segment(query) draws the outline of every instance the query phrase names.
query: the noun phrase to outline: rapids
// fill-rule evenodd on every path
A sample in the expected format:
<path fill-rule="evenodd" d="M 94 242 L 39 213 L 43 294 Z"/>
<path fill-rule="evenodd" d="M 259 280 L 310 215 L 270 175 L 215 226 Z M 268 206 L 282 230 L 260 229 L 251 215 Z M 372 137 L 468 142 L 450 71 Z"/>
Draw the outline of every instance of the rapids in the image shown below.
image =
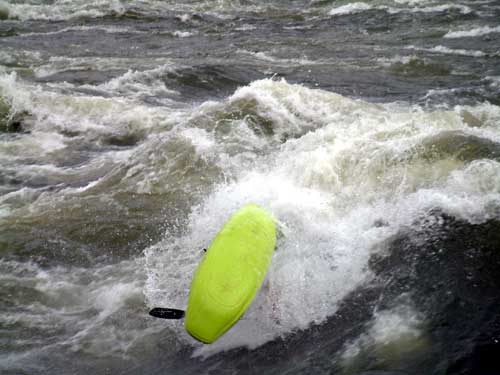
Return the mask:
<path fill-rule="evenodd" d="M 305 374 L 499 374 L 500 330 L 500 9 L 500 1 L 390 0 L 363 1 L 305 0 L 136 1 L 128 0 L 0 0 L 0 373 L 5 374 Z M 200 345 L 185 333 L 182 322 L 154 320 L 146 312 L 155 305 L 185 309 L 192 273 L 218 230 L 234 211 L 250 201 L 264 206 L 279 220 L 280 232 L 276 252 L 262 289 L 242 319 L 214 345 Z"/>

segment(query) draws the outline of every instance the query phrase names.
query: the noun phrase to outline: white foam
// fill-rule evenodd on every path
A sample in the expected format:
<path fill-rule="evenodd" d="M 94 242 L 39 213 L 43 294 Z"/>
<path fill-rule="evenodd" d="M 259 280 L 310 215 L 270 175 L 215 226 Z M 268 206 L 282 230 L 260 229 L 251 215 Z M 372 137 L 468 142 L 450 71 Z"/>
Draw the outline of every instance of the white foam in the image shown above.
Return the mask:
<path fill-rule="evenodd" d="M 338 16 L 342 15 L 353 14 L 361 12 L 372 9 L 374 8 L 370 5 L 366 3 L 360 2 L 353 2 L 355 3 L 350 3 L 330 10 L 328 14 L 334 16 Z"/>
<path fill-rule="evenodd" d="M 428 210 L 436 207 L 472 223 L 500 217 L 500 164 L 491 160 L 462 160 L 450 154 L 433 160 L 421 155 L 427 141 L 450 131 L 500 142 L 500 107 L 490 104 L 430 112 L 403 104 L 379 105 L 351 99 L 329 92 L 273 80 L 260 80 L 239 89 L 227 99 L 174 113 L 168 108 L 149 108 L 127 99 L 64 95 L 58 92 L 42 92 L 11 75 L 0 75 L 0 86 L 14 108 L 31 110 L 36 119 L 33 134 L 47 136 L 70 125 L 93 138 L 119 131 L 148 131 L 152 135 L 132 151 L 108 156 L 117 164 L 120 180 L 114 188 L 147 194 L 166 194 L 178 180 L 171 178 L 176 162 L 186 156 L 208 160 L 225 174 L 218 185 L 208 188 L 199 205 L 193 207 L 186 224 L 180 222 L 176 228 L 169 227 L 164 240 L 146 250 L 144 259 L 92 271 L 93 282 L 89 284 L 85 271 L 61 269 L 34 273 L 38 290 L 60 301 L 69 294 L 74 299 L 68 312 L 59 307 L 53 312 L 57 324 L 74 324 L 74 330 L 60 344 L 92 353 L 109 353 L 111 346 L 120 354 L 127 353 L 134 340 L 157 328 L 156 323 L 123 332 L 108 322 L 117 314 L 127 310 L 128 300 L 140 300 L 145 276 L 144 293 L 149 306 L 185 307 L 192 274 L 213 237 L 231 214 L 245 203 L 256 202 L 268 210 L 289 229 L 281 236 L 264 287 L 243 318 L 213 346 L 196 346 L 196 355 L 205 356 L 239 346 L 255 347 L 273 339 L 323 321 L 335 313 L 341 300 L 372 277 L 368 264 L 371 254 L 384 250 L 385 243 L 403 227 L 414 225 L 415 219 Z M 94 176 L 80 188 L 67 189 L 59 194 L 62 200 L 73 194 L 82 194 L 107 181 Z M 54 206 L 58 198 L 46 192 L 30 208 Z M 153 77 L 150 72 L 131 72 L 126 77 L 125 84 Z M 174 333 L 186 343 L 197 345 L 185 332 L 182 324 L 173 324 Z M 251 118 L 257 118 L 259 124 L 272 125 L 272 132 L 262 134 L 251 127 Z M 481 121 L 481 126 L 471 127 L 463 120 L 462 110 L 466 110 Z M 16 192 L 27 203 L 39 191 Z M 382 336 L 384 324 L 374 324 L 372 337 Z M 220 113 L 240 113 L 244 115 L 220 119 Z M 123 83 L 116 81 L 108 90 L 121 90 Z M 177 188 L 198 190 L 199 186 L 186 184 Z M 168 154 L 169 141 L 177 147 Z M 1 207 L 11 208 L 2 199 Z M 398 320 L 381 318 L 381 322 Z"/>
<path fill-rule="evenodd" d="M 198 34 L 195 32 L 183 31 L 177 30 L 173 32 L 172 35 L 181 38 L 186 38 Z"/>
<path fill-rule="evenodd" d="M 381 63 L 382 66 L 389 67 L 393 65 L 398 63 L 401 64 L 408 64 L 413 61 L 417 61 L 420 60 L 418 56 L 414 55 L 404 56 L 397 55 L 390 58 L 377 58 L 377 61 Z"/>
<path fill-rule="evenodd" d="M 145 294 L 150 305 L 185 306 L 191 275 L 202 256 L 201 249 L 206 247 L 231 213 L 246 203 L 255 202 L 266 208 L 288 228 L 287 235 L 281 237 L 266 281 L 259 295 L 241 321 L 212 346 L 198 346 L 195 355 L 205 356 L 239 346 L 255 347 L 275 338 L 323 321 L 336 311 L 339 302 L 357 287 L 372 279 L 367 263 L 372 253 L 384 250 L 384 243 L 404 227 L 414 225 L 415 219 L 428 210 L 438 207 L 462 219 L 477 222 L 500 216 L 499 165 L 496 161 L 477 160 L 468 162 L 449 155 L 433 160 L 418 155 L 425 142 L 447 131 L 455 131 L 500 142 L 498 124 L 499 108 L 489 104 L 466 109 L 483 122 L 482 127 L 470 127 L 461 116 L 462 108 L 446 111 L 425 112 L 420 109 L 395 105 L 375 105 L 320 90 L 313 90 L 281 81 L 261 80 L 239 89 L 223 103 L 207 103 L 199 109 L 206 115 L 217 108 L 231 108 L 241 102 L 252 103 L 252 110 L 261 117 L 273 123 L 274 136 L 266 142 L 254 144 L 254 148 L 271 152 L 252 163 L 234 162 L 241 167 L 232 172 L 230 181 L 220 185 L 190 214 L 187 231 L 179 238 L 167 235 L 165 241 L 147 250 L 148 278 Z M 288 140 L 272 151 L 268 150 L 269 142 L 278 142 L 283 134 L 288 134 Z M 176 332 L 184 341 L 196 345 L 179 326 Z M 206 139 L 204 131 L 195 131 L 194 139 Z M 375 323 L 372 336 L 384 337 Z M 224 150 L 217 138 L 210 138 L 217 146 Z M 382 318 L 380 323 L 402 320 Z M 382 220 L 386 225 L 374 225 Z M 178 285 L 175 291 L 169 285 Z M 232 123 L 242 124 L 240 119 Z"/>
<path fill-rule="evenodd" d="M 71 1 L 58 1 L 50 4 L 46 3 L 34 2 L 18 4 L 7 4 L 3 2 L 5 10 L 1 16 L 13 19 L 28 20 L 69 20 L 82 17 L 89 18 L 96 18 L 108 16 L 123 16 L 129 11 L 143 15 L 160 17 L 171 11 L 182 13 L 177 17 L 183 22 L 199 22 L 193 15 L 200 13 L 223 20 L 230 20 L 235 18 L 231 13 L 236 10 L 245 12 L 265 12 L 269 7 L 265 5 L 258 5 L 254 3 L 245 4 L 230 1 L 220 2 L 207 1 L 193 2 L 185 2 L 157 0 L 149 0 L 130 3 L 117 0 L 75 0 Z"/>
<path fill-rule="evenodd" d="M 488 76 L 484 78 L 484 79 L 490 82 L 490 86 L 496 88 L 500 88 L 500 76 Z"/>
<path fill-rule="evenodd" d="M 34 64 L 34 71 L 37 78 L 43 78 L 59 72 L 71 70 L 96 70 L 101 71 L 114 70 L 135 71 L 133 70 L 150 71 L 163 66 L 175 66 L 170 59 L 162 58 L 141 59 L 139 64 L 135 58 L 117 58 L 105 57 L 107 58 L 95 57 L 73 58 L 65 56 L 52 56 L 42 63 L 39 57 Z M 96 89 L 94 86 L 82 86 Z"/>
<path fill-rule="evenodd" d="M 405 48 L 421 51 L 425 51 L 434 53 L 447 54 L 466 56 L 475 57 L 484 57 L 488 55 L 484 52 L 476 50 L 453 49 L 448 47 L 439 45 L 435 47 L 429 48 L 418 47 L 412 46 L 408 46 Z"/>
<path fill-rule="evenodd" d="M 11 212 L 10 208 L 7 206 L 0 205 L 0 219 L 5 218 L 9 216 L 10 216 Z"/>
<path fill-rule="evenodd" d="M 17 48 L 7 47 L 3 47 L 0 53 L 0 59 L 7 64 L 15 64 L 21 61 L 28 66 L 35 66 L 39 64 L 43 61 L 44 55 L 39 51 L 32 51 L 24 50 Z M 0 67 L 0 73 L 7 73 L 4 67 Z"/>
<path fill-rule="evenodd" d="M 389 310 L 377 311 L 367 328 L 367 332 L 363 334 L 354 341 L 346 345 L 342 354 L 342 360 L 349 360 L 355 358 L 361 351 L 369 349 L 373 350 L 376 346 L 398 345 L 400 350 L 404 350 L 405 345 L 409 350 L 413 349 L 409 343 L 414 342 L 422 337 L 423 333 L 421 329 L 423 318 L 414 308 L 407 305 L 401 305 Z"/>
<path fill-rule="evenodd" d="M 463 14 L 468 14 L 473 12 L 471 8 L 465 5 L 461 4 L 450 4 L 432 5 L 432 3 L 427 2 L 415 1 L 411 1 L 407 2 L 405 1 L 403 2 L 397 2 L 410 5 L 410 8 L 397 7 L 379 6 L 378 9 L 382 9 L 386 10 L 389 14 L 396 14 L 405 12 L 416 13 L 433 13 L 446 12 L 456 10 Z M 425 6 L 429 4 L 431 6 Z"/>
<path fill-rule="evenodd" d="M 189 128 L 181 131 L 181 135 L 189 140 L 195 147 L 198 155 L 205 156 L 215 148 L 216 144 L 213 136 L 205 130 L 197 128 Z"/>
<path fill-rule="evenodd" d="M 135 99 L 139 99 L 145 96 L 151 96 L 174 95 L 178 92 L 167 88 L 164 82 L 160 79 L 162 75 L 173 70 L 172 64 L 166 64 L 150 70 L 140 71 L 128 71 L 123 75 L 113 79 L 103 84 L 96 86 L 96 88 L 104 91 L 110 94 L 121 96 L 126 95 Z"/>
<path fill-rule="evenodd" d="M 33 301 L 22 301 L 12 300 L 13 305 L 23 303 L 16 315 L 8 314 L 0 315 L 0 322 L 9 324 L 18 323 L 30 329 L 53 331 L 55 327 L 64 327 L 60 334 L 49 343 L 44 342 L 33 355 L 52 347 L 52 350 L 65 350 L 62 348 L 89 353 L 95 356 L 126 356 L 129 348 L 134 344 L 134 340 L 151 334 L 159 329 L 156 321 L 149 321 L 149 325 L 145 327 L 139 319 L 127 319 L 126 329 L 111 317 L 129 312 L 130 305 L 142 306 L 142 297 L 141 293 L 143 282 L 141 261 L 126 261 L 112 265 L 91 268 L 65 267 L 57 267 L 42 269 L 34 263 L 9 261 L 0 260 L 1 277 L 4 282 L 15 283 L 23 287 L 33 289 L 39 297 Z M 23 352 L 23 362 L 29 360 L 30 350 Z M 22 347 L 22 339 L 18 345 Z M 124 320 L 122 315 L 119 321 Z"/>
<path fill-rule="evenodd" d="M 35 121 L 33 121 L 34 130 L 52 133 L 61 130 L 92 132 L 99 134 L 112 134 L 126 126 L 130 129 L 142 130 L 157 124 L 165 123 L 173 112 L 167 108 L 156 107 L 152 108 L 132 101 L 145 95 L 164 94 L 172 94 L 173 92 L 167 89 L 164 84 L 155 78 L 155 74 L 159 74 L 169 68 L 161 66 L 150 71 L 140 72 L 129 72 L 96 88 L 117 94 L 116 98 L 105 98 L 97 96 L 72 96 L 50 91 L 42 91 L 39 85 L 34 86 L 18 80 L 15 73 L 8 75 L 0 75 L 0 92 L 10 105 L 12 113 L 27 112 L 31 114 Z M 131 98 L 125 98 L 119 95 L 128 94 Z M 146 84 L 149 79 L 152 85 Z M 88 88 L 96 89 L 94 85 Z"/>
<path fill-rule="evenodd" d="M 404 4 L 412 6 L 420 6 L 432 3 L 433 0 L 392 0 L 397 4 Z"/>
<path fill-rule="evenodd" d="M 334 16 L 354 14 L 373 9 L 384 11 L 390 14 L 407 13 L 407 12 L 414 13 L 427 13 L 444 12 L 456 10 L 463 14 L 467 14 L 472 13 L 472 9 L 466 5 L 460 4 L 450 4 L 432 5 L 425 1 L 396 1 L 397 4 L 409 5 L 411 7 L 393 7 L 382 4 L 377 5 L 359 2 L 350 3 L 330 10 L 328 14 Z M 425 6 L 429 4 L 431 6 Z"/>
<path fill-rule="evenodd" d="M 446 54 L 451 54 L 467 56 L 478 57 L 483 57 L 487 54 L 481 51 L 473 50 L 456 49 L 452 49 L 444 46 L 436 46 L 436 47 L 429 49 L 429 51 L 434 52 L 436 52 Z"/>
<path fill-rule="evenodd" d="M 257 113 L 264 118 L 270 120 L 273 124 L 274 137 L 279 140 L 282 136 L 299 136 L 310 130 L 320 127 L 335 119 L 343 116 L 347 111 L 354 111 L 359 108 L 359 102 L 347 99 L 339 95 L 320 90 L 311 90 L 299 85 L 290 85 L 284 81 L 260 80 L 238 90 L 227 100 L 231 106 L 241 102 L 255 102 Z M 368 104 L 366 108 L 372 108 Z"/>
<path fill-rule="evenodd" d="M 84 164 L 52 171 L 43 176 L 43 165 L 58 164 L 68 155 L 73 155 L 74 148 L 86 143 L 97 144 L 105 142 L 114 137 L 130 136 L 139 140 L 146 137 L 151 132 L 161 132 L 171 128 L 186 114 L 180 110 L 173 110 L 167 107 L 158 107 L 147 106 L 119 96 L 115 98 L 105 98 L 97 96 L 67 95 L 65 89 L 57 88 L 53 91 L 17 79 L 15 72 L 10 74 L 0 74 L 0 91 L 2 98 L 11 108 L 11 116 L 20 113 L 29 113 L 23 120 L 23 124 L 31 131 L 19 137 L 14 137 L 8 142 L 0 142 L 0 157 L 4 162 L 7 169 L 14 171 L 12 175 L 23 181 L 41 181 L 43 186 L 34 189 L 24 188 L 7 194 L 2 197 L 2 216 L 7 217 L 26 214 L 26 208 L 33 212 L 42 212 L 53 207 L 73 195 L 88 194 L 114 177 L 112 173 L 102 178 L 108 172 L 129 164 L 137 165 L 139 175 L 137 184 L 121 188 L 140 190 L 144 181 L 146 168 L 141 163 L 149 165 L 150 161 L 137 158 L 135 163 L 130 160 L 131 150 L 125 150 L 120 152 L 111 150 L 93 155 Z M 135 91 L 141 84 L 141 74 L 130 73 L 130 81 L 116 83 L 116 90 L 130 90 L 131 96 L 145 94 Z M 39 160 L 40 168 L 31 168 L 27 160 Z M 150 171 L 153 175 L 159 169 L 153 166 Z M 45 189 L 49 185 L 56 189 Z"/>
<path fill-rule="evenodd" d="M 7 74 L 0 72 L 0 97 L 9 105 L 10 109 L 10 116 L 11 118 L 17 114 L 26 110 L 32 106 L 32 102 L 30 93 L 24 85 L 19 83 L 17 79 L 17 74 L 14 72 Z"/>
<path fill-rule="evenodd" d="M 155 251 L 154 256 L 160 259 L 161 269 L 154 267 L 156 277 L 169 284 L 174 283 L 180 287 L 176 292 L 169 292 L 154 296 L 154 303 L 169 303 L 174 306 L 184 306 L 190 278 L 183 275 L 191 273 L 201 254 L 200 249 L 207 246 L 229 215 L 246 202 L 256 202 L 268 208 L 280 220 L 284 220 L 294 234 L 280 240 L 268 277 L 262 292 L 244 317 L 232 331 L 212 345 L 199 347 L 196 354 L 205 356 L 220 351 L 243 345 L 255 347 L 277 336 L 297 328 L 305 328 L 313 321 L 320 322 L 335 309 L 342 297 L 367 277 L 368 273 L 364 270 L 366 251 L 361 238 L 358 244 L 359 254 L 352 256 L 353 248 L 345 243 L 351 233 L 346 222 L 334 219 L 327 210 L 328 197 L 319 192 L 306 188 L 297 187 L 291 180 L 273 174 L 251 173 L 236 183 L 221 187 L 204 205 L 199 207 L 191 216 L 189 236 L 182 240 L 183 245 L 166 245 L 165 254 Z M 194 343 L 180 330 L 179 334 L 189 342 Z M 147 255 L 153 256 L 151 249 Z M 149 280 L 154 284 L 158 281 Z"/>
<path fill-rule="evenodd" d="M 259 60 L 273 63 L 273 64 L 285 66 L 308 65 L 319 65 L 326 64 L 331 62 L 324 60 L 311 60 L 305 57 L 303 58 L 292 58 L 288 59 L 276 57 L 268 52 L 258 51 L 260 52 L 255 52 L 244 50 L 239 49 L 237 52 L 244 55 L 249 55 Z"/>
<path fill-rule="evenodd" d="M 427 13 L 438 12 L 444 12 L 452 10 L 456 10 L 463 14 L 468 14 L 472 13 L 472 11 L 470 7 L 464 5 L 458 4 L 441 4 L 443 5 L 439 5 L 427 7 L 418 8 L 420 7 L 412 8 L 412 11 L 417 12 L 423 12 Z"/>
<path fill-rule="evenodd" d="M 475 28 L 472 29 L 460 31 L 451 31 L 444 35 L 444 38 L 457 38 L 476 37 L 486 35 L 493 33 L 500 33 L 500 26 L 494 27 L 487 26 L 483 27 Z"/>
<path fill-rule="evenodd" d="M 177 18 L 182 22 L 185 23 L 191 21 L 193 18 L 193 16 L 194 15 L 186 13 L 176 17 Z"/>
<path fill-rule="evenodd" d="M 32 4 L 28 3 L 16 4 L 10 4 L 9 11 L 9 17 L 13 19 L 19 19 L 23 21 L 28 20 L 66 20 L 75 18 L 86 17 L 96 18 L 108 15 L 122 15 L 127 10 L 119 0 L 111 0 L 90 2 L 82 0 L 76 0 L 72 1 L 61 1 L 54 4 Z"/>
<path fill-rule="evenodd" d="M 450 176 L 447 182 L 447 186 L 443 189 L 447 195 L 445 204 L 441 204 L 450 212 L 459 217 L 464 218 L 471 222 L 478 223 L 483 222 L 489 219 L 497 218 L 500 213 L 500 163 L 492 160 L 477 160 L 472 162 L 462 170 L 453 171 Z"/>
<path fill-rule="evenodd" d="M 254 25 L 249 24 L 245 24 L 236 28 L 235 29 L 235 30 L 240 31 L 250 31 L 255 30 L 258 28 Z"/>
<path fill-rule="evenodd" d="M 98 26 L 76 26 L 63 28 L 55 31 L 43 32 L 33 32 L 20 34 L 21 37 L 27 37 L 41 35 L 56 35 L 73 32 L 77 32 L 84 31 L 82 32 L 91 31 L 100 31 L 111 34 L 119 33 L 140 34 L 147 33 L 142 31 L 125 28 L 121 27 L 111 26 Z"/>

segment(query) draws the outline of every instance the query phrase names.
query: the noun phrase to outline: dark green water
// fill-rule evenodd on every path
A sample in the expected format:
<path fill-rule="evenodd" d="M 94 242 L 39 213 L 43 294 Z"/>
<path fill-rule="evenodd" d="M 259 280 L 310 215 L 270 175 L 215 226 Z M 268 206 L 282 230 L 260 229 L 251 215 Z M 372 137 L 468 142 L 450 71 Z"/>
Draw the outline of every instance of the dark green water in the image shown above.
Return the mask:
<path fill-rule="evenodd" d="M 93 1 L 0 1 L 0 373 L 5 374 L 467 374 L 500 375 L 497 359 L 500 349 L 500 1 L 380 0 L 361 2 L 319 0 L 177 1 Z M 214 345 L 200 345 L 185 333 L 182 322 L 157 321 L 146 314 L 153 305 L 185 308 L 192 273 L 219 228 L 237 208 L 251 201 L 262 205 L 279 220 L 282 232 L 266 281 L 244 318 Z"/>

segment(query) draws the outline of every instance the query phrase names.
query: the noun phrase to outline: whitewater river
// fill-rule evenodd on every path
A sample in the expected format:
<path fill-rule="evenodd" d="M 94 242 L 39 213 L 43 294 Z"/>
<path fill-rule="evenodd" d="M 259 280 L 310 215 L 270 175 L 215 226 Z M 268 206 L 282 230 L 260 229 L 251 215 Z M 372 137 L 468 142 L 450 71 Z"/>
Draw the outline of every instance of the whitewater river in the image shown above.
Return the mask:
<path fill-rule="evenodd" d="M 367 375 L 500 374 L 500 65 L 500 1 L 378 0 L 360 2 L 323 0 L 0 0 L 0 371 L 1 375 L 134 374 L 194 375 L 199 374 L 359 374 Z M 154 306 L 185 308 L 192 274 L 215 234 L 235 210 L 252 201 L 268 209 L 280 223 L 278 246 L 264 285 L 242 320 L 213 345 L 203 345 L 188 336 L 181 321 L 158 320 L 146 314 Z"/>

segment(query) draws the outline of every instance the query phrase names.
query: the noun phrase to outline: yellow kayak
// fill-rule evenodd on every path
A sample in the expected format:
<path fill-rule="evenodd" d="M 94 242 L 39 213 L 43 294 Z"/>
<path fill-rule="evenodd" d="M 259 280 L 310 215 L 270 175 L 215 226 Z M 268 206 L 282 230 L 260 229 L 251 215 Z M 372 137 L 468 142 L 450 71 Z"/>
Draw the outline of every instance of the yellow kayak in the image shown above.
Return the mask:
<path fill-rule="evenodd" d="M 211 343 L 215 341 L 235 324 L 245 312 L 257 293 L 264 279 L 272 257 L 276 242 L 276 223 L 270 214 L 260 207 L 254 204 L 249 204 L 238 210 L 228 221 L 214 239 L 204 258 L 198 267 L 193 277 L 189 296 L 185 326 L 188 333 L 196 339 L 204 343 Z"/>

